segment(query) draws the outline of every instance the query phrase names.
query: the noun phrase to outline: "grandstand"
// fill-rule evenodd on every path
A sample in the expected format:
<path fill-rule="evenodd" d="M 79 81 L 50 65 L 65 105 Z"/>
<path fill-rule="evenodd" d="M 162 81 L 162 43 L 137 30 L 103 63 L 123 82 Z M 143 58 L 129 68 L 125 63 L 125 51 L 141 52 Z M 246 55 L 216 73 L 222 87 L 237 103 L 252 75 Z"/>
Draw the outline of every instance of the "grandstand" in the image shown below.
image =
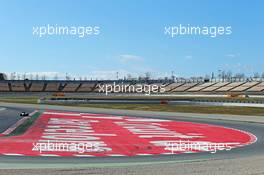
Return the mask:
<path fill-rule="evenodd" d="M 12 82 L 14 83 L 10 83 L 10 85 L 11 91 L 18 92 L 25 92 L 26 91 L 25 88 L 24 82 Z"/>
<path fill-rule="evenodd" d="M 260 83 L 257 82 L 245 82 L 247 83 L 243 84 L 242 85 L 235 88 L 230 91 L 234 92 L 239 92 L 244 91 L 253 87 L 258 84 Z"/>
<path fill-rule="evenodd" d="M 258 84 L 257 85 L 250 88 L 245 91 L 249 92 L 263 92 L 264 90 L 264 82 Z"/>
<path fill-rule="evenodd" d="M 94 89 L 96 85 L 96 83 L 80 83 L 80 85 L 78 89 L 75 90 L 78 92 L 92 92 Z"/>
<path fill-rule="evenodd" d="M 9 92 L 10 91 L 8 83 L 2 83 L 4 82 L 0 83 L 0 92 Z"/>
<path fill-rule="evenodd" d="M 214 85 L 215 84 L 217 83 L 208 82 L 206 83 L 202 83 L 187 90 L 189 92 L 195 92 L 200 91 L 206 88 L 208 88 Z"/>
<path fill-rule="evenodd" d="M 49 83 L 47 83 L 45 87 L 45 91 L 48 92 L 56 92 L 60 91 L 60 86 L 61 88 L 60 83 L 54 82 L 55 83 L 51 82 Z"/>
<path fill-rule="evenodd" d="M 43 82 L 35 82 L 31 83 L 29 90 L 29 91 L 34 92 L 41 92 L 45 89 L 44 88 L 45 83 Z"/>
<path fill-rule="evenodd" d="M 143 86 L 145 85 L 152 86 L 154 85 L 159 87 L 159 91 L 160 93 L 161 84 L 165 90 L 165 93 L 187 93 L 224 94 L 228 93 L 255 94 L 264 95 L 264 82 L 251 81 L 245 82 L 199 82 L 164 82 L 156 81 L 146 82 L 124 81 L 118 81 L 114 84 L 127 86 L 127 93 L 129 88 L 131 89 L 135 88 L 139 85 Z M 113 86 L 114 81 L 75 81 L 41 80 L 0 80 L 0 93 L 11 92 L 17 93 L 22 92 L 52 92 L 75 93 L 99 93 L 99 85 L 108 85 L 110 89 L 112 84 Z"/>
<path fill-rule="evenodd" d="M 218 89 L 228 85 L 230 83 L 228 82 L 219 82 L 211 86 L 205 88 L 200 91 L 204 92 L 212 92 Z"/>
<path fill-rule="evenodd" d="M 182 83 L 171 83 L 172 84 L 168 84 L 166 87 L 165 85 L 165 90 L 166 92 L 170 92 L 174 89 L 184 84 Z"/>
<path fill-rule="evenodd" d="M 217 91 L 222 92 L 226 92 L 238 87 L 242 85 L 243 84 L 245 83 L 243 82 L 233 82 L 231 83 L 226 85 L 216 90 Z"/>
<path fill-rule="evenodd" d="M 173 89 L 171 92 L 182 92 L 186 91 L 191 88 L 197 85 L 199 83 L 186 83 Z"/>
<path fill-rule="evenodd" d="M 77 89 L 80 85 L 80 83 L 66 83 L 66 84 L 62 91 L 65 92 L 76 92 Z"/>

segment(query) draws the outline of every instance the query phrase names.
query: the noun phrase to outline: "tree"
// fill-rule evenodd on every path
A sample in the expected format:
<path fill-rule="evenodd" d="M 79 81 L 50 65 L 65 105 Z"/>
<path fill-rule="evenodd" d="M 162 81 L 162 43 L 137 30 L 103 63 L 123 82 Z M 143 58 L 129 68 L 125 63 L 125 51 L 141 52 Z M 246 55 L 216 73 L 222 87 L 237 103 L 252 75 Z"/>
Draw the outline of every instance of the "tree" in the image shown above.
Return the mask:
<path fill-rule="evenodd" d="M 151 72 L 146 72 L 145 75 L 145 80 L 150 80 L 151 78 Z"/>
<path fill-rule="evenodd" d="M 30 80 L 33 80 L 33 74 L 31 72 L 30 76 Z"/>
<path fill-rule="evenodd" d="M 58 80 L 58 75 L 56 73 L 54 76 L 54 80 Z"/>
<path fill-rule="evenodd" d="M 237 73 L 235 76 L 235 78 L 239 80 L 240 81 L 244 79 L 246 78 L 244 77 L 246 77 L 244 73 Z"/>
<path fill-rule="evenodd" d="M 27 79 L 26 78 L 26 73 L 24 73 L 22 77 L 23 80 Z"/>
<path fill-rule="evenodd" d="M 127 80 L 132 80 L 132 75 L 131 74 L 127 74 Z"/>
<path fill-rule="evenodd" d="M 255 79 L 260 78 L 260 74 L 257 72 L 255 72 L 253 78 L 257 78 Z"/>
<path fill-rule="evenodd" d="M 42 76 L 42 80 L 45 80 L 46 78 L 45 74 L 43 75 Z"/>
<path fill-rule="evenodd" d="M 230 80 L 231 80 L 232 76 L 232 72 L 229 70 L 227 73 L 227 79 Z"/>
<path fill-rule="evenodd" d="M 66 80 L 70 80 L 71 78 L 69 74 L 67 73 L 66 72 L 65 78 Z"/>

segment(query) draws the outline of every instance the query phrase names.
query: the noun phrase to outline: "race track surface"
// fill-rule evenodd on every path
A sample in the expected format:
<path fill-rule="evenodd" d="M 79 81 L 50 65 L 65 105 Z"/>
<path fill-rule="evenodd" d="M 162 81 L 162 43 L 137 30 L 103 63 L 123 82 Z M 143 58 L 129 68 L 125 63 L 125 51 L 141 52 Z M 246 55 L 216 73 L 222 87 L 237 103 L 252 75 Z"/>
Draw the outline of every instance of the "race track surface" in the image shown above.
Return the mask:
<path fill-rule="evenodd" d="M 236 148 L 229 151 L 224 150 L 222 151 L 218 151 L 214 154 L 207 152 L 203 152 L 187 154 L 165 155 L 151 155 L 131 156 L 133 157 L 125 156 L 91 157 L 52 157 L 44 156 L 40 157 L 32 156 L 0 156 L 0 167 L 4 169 L 6 165 L 11 163 L 13 168 L 61 168 L 65 169 L 70 168 L 87 168 L 96 167 L 100 169 L 103 166 L 124 166 L 128 165 L 136 167 L 141 166 L 146 166 L 148 170 L 150 165 L 155 166 L 154 169 L 165 163 L 164 167 L 169 166 L 172 164 L 178 166 L 182 164 L 190 164 L 197 165 L 197 162 L 206 162 L 211 165 L 214 162 L 226 162 L 234 160 L 233 163 L 242 160 L 248 161 L 248 159 L 252 158 L 252 164 L 256 157 L 262 161 L 264 150 L 264 141 L 263 137 L 264 125 L 260 123 L 255 123 L 209 119 L 201 119 L 203 118 L 196 119 L 191 117 L 179 116 L 173 116 L 173 114 L 166 116 L 162 115 L 162 116 L 157 115 L 153 111 L 151 115 L 147 115 L 143 111 L 141 115 L 137 113 L 137 116 L 130 115 L 129 117 L 138 117 L 150 119 L 165 119 L 178 122 L 188 122 L 201 124 L 205 126 L 214 125 L 221 127 L 234 128 L 232 129 L 240 130 L 251 133 L 257 137 L 256 142 L 245 146 Z M 32 111 L 36 108 L 26 108 L 14 105 L 10 110 L 19 111 Z M 63 110 L 69 112 L 74 110 L 61 107 L 54 109 L 54 106 L 51 110 Z M 105 110 L 96 109 L 91 112 L 101 114 L 106 111 Z M 85 113 L 90 112 L 85 109 L 76 109 L 75 112 Z M 120 111 L 118 111 L 116 115 L 121 116 Z M 10 106 L 6 106 L 6 110 L 9 110 Z M 113 109 L 110 115 L 114 115 Z M 253 166 L 259 166 L 256 162 Z M 98 170 L 99 174 L 105 174 Z M 7 117 L 12 115 L 14 113 L 10 113 Z M 121 172 L 120 172 L 120 174 L 126 174 Z M 48 110 L 45 106 L 46 111 Z M 249 173 L 254 171 L 249 171 Z"/>
<path fill-rule="evenodd" d="M 21 112 L 25 112 L 30 113 L 34 110 L 30 108 L 23 108 L 9 107 L 8 108 L 0 106 L 0 133 L 4 132 L 7 129 L 12 125 L 18 121 L 18 120 L 22 118 L 20 115 Z"/>

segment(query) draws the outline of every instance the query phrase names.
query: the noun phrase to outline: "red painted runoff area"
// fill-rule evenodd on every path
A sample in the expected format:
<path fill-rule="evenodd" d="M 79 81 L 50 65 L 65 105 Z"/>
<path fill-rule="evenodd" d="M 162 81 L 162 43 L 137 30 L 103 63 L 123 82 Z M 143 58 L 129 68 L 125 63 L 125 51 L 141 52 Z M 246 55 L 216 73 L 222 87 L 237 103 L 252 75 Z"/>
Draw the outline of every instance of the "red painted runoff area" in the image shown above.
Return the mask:
<path fill-rule="evenodd" d="M 235 129 L 219 126 L 206 124 L 169 120 L 122 116 L 101 114 L 79 113 L 48 110 L 44 112 L 24 134 L 18 136 L 0 137 L 0 154 L 5 155 L 40 156 L 76 156 L 83 157 L 106 156 L 130 156 L 153 155 L 172 154 L 193 153 L 206 152 L 215 153 L 219 151 L 228 151 L 235 148 L 251 144 L 255 142 L 256 138 L 253 134 Z"/>

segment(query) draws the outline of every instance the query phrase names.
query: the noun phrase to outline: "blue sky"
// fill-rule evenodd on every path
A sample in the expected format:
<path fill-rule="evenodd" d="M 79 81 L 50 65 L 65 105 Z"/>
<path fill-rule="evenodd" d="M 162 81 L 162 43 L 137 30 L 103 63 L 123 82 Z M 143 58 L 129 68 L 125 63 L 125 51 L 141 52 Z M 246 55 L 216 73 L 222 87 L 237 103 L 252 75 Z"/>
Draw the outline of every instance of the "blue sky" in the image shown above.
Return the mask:
<path fill-rule="evenodd" d="M 190 0 L 185 1 L 167 0 L 98 0 L 94 1 L 86 0 L 67 1 L 57 0 L 58 1 L 48 0 L 40 2 L 35 1 L 1 0 L 0 5 L 0 67 L 2 72 L 41 73 L 45 72 L 51 76 L 55 73 L 62 77 L 66 72 L 73 76 L 81 76 L 97 78 L 113 78 L 118 70 L 121 77 L 127 74 L 140 75 L 150 71 L 154 77 L 169 75 L 174 71 L 175 75 L 187 77 L 210 74 L 219 70 L 230 70 L 235 73 L 243 72 L 250 75 L 256 72 L 263 72 L 264 62 L 263 46 L 264 38 L 264 1 L 230 1 L 226 0 L 220 1 Z M 184 36 L 172 38 L 164 35 L 164 26 L 176 26 L 180 24 L 196 26 L 232 26 L 232 35 L 211 38 L 206 36 Z M 81 38 L 70 36 L 49 36 L 40 38 L 33 35 L 31 30 L 35 26 L 49 25 L 80 26 L 100 26 L 100 35 Z"/>

